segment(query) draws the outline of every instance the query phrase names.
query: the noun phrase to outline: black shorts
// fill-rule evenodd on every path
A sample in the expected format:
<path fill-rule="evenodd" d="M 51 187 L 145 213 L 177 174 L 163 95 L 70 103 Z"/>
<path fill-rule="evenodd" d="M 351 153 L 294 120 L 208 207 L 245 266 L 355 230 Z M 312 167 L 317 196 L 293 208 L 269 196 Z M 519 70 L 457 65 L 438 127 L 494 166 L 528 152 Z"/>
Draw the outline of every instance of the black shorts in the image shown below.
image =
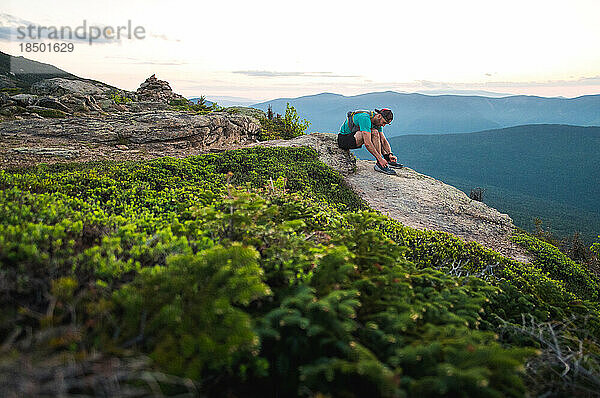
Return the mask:
<path fill-rule="evenodd" d="M 343 134 L 339 133 L 337 139 L 338 146 L 342 149 L 356 149 L 361 147 L 356 145 L 356 140 L 354 134 L 351 133 L 347 134 Z"/>

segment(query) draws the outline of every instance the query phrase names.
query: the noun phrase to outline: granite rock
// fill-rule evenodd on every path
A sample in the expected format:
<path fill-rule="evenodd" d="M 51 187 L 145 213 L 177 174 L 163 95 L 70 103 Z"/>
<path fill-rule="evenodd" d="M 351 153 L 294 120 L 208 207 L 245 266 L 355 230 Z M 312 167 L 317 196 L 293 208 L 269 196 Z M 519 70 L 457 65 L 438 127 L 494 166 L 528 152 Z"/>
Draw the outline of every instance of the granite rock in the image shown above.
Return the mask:
<path fill-rule="evenodd" d="M 86 96 L 89 95 L 100 95 L 108 93 L 110 90 L 109 86 L 82 80 L 75 80 L 60 78 L 54 78 L 50 79 L 47 79 L 37 82 L 32 85 L 30 90 L 33 94 L 42 95 L 47 95 L 57 97 L 67 94 L 78 94 Z"/>
<path fill-rule="evenodd" d="M 168 103 L 174 100 L 188 101 L 184 97 L 173 92 L 172 89 L 167 81 L 157 79 L 155 75 L 153 74 L 142 83 L 136 92 L 139 101 L 151 101 L 155 102 Z"/>
<path fill-rule="evenodd" d="M 18 94 L 11 97 L 10 97 L 17 105 L 25 107 L 31 105 L 36 104 L 34 103 L 38 100 L 38 96 L 29 94 Z"/>

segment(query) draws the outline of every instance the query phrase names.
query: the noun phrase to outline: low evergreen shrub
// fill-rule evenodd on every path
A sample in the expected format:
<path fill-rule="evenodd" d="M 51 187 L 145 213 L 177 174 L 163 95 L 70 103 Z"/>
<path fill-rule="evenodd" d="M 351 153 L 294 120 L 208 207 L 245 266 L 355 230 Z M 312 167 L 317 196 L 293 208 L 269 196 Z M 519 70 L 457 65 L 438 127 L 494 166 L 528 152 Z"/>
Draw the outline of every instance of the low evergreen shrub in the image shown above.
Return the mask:
<path fill-rule="evenodd" d="M 192 379 L 205 396 L 354 396 L 409 397 L 470 396 L 523 397 L 530 391 L 544 392 L 561 382 L 560 376 L 548 385 L 531 375 L 553 370 L 534 358 L 548 348 L 523 329 L 522 314 L 530 314 L 536 325 L 570 319 L 569 339 L 561 339 L 561 347 L 575 347 L 578 341 L 595 342 L 600 334 L 595 278 L 532 237 L 515 236 L 538 255 L 532 264 L 520 264 L 484 248 L 440 232 L 415 231 L 372 211 L 344 184 L 340 175 L 319 162 L 315 151 L 307 148 L 255 148 L 179 159 L 165 158 L 142 162 L 41 165 L 34 168 L 0 172 L 0 279 L 4 288 L 0 295 L 0 339 L 13 356 L 22 355 L 23 342 L 40 333 L 57 337 L 37 340 L 39 352 L 68 352 L 83 359 L 95 351 L 118 356 L 133 352 L 148 355 L 161 372 Z M 594 355 L 595 343 L 585 343 L 585 355 Z"/>

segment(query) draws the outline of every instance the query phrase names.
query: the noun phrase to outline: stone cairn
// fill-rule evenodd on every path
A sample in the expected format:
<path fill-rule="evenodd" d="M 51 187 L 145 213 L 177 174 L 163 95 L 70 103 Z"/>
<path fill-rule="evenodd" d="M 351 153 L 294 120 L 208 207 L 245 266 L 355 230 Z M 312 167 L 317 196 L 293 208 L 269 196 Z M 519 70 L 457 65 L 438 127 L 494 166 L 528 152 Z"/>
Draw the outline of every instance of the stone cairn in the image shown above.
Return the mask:
<path fill-rule="evenodd" d="M 168 103 L 173 100 L 187 100 L 182 96 L 173 92 L 168 82 L 163 80 L 158 80 L 154 74 L 142 83 L 136 92 L 139 101 L 150 101 L 155 102 Z"/>

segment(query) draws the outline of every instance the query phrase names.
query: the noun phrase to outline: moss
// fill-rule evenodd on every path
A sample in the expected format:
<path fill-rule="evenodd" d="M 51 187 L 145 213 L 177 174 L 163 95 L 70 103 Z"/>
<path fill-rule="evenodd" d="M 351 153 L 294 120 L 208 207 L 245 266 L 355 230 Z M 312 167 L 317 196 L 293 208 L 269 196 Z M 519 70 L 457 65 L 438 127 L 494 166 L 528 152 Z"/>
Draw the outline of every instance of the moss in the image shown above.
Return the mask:
<path fill-rule="evenodd" d="M 6 87 L 1 89 L 0 88 L 0 92 L 5 93 L 11 96 L 14 95 L 25 93 L 27 92 L 23 88 L 17 87 Z"/>
<path fill-rule="evenodd" d="M 54 109 L 49 108 L 45 108 L 37 107 L 34 109 L 27 109 L 27 111 L 34 113 L 46 118 L 64 118 L 68 116 L 68 114 L 62 111 Z"/>
<path fill-rule="evenodd" d="M 24 108 L 20 106 L 15 105 L 11 105 L 0 110 L 0 115 L 7 116 L 11 116 L 21 114 L 26 112 L 28 111 Z"/>

